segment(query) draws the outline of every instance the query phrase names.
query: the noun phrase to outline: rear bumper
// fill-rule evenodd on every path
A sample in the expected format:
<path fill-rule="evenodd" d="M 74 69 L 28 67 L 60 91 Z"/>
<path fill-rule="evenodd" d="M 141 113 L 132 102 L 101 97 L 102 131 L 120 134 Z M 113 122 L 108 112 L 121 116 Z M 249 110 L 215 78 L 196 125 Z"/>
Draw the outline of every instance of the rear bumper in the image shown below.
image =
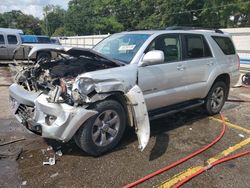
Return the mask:
<path fill-rule="evenodd" d="M 238 71 L 234 71 L 236 72 L 232 72 L 230 75 L 230 86 L 232 87 L 239 84 L 239 80 L 241 82 L 240 72 Z"/>
<path fill-rule="evenodd" d="M 98 113 L 97 111 L 89 110 L 82 107 L 75 107 L 68 105 L 64 103 L 50 103 L 47 101 L 48 95 L 42 94 L 36 99 L 35 104 L 36 107 L 33 122 L 32 124 L 39 127 L 41 130 L 42 137 L 54 139 L 59 140 L 65 142 L 69 141 L 84 122 L 91 117 Z"/>

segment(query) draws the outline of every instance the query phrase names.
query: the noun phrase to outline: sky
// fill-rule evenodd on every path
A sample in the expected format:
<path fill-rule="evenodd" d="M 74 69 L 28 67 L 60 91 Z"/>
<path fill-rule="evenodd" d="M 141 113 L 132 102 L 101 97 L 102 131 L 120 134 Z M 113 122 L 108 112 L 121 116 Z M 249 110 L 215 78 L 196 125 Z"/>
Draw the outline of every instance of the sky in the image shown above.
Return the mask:
<path fill-rule="evenodd" d="M 65 9 L 67 9 L 69 0 L 0 0 L 0 13 L 7 12 L 13 10 L 20 10 L 24 13 L 26 14 L 30 14 L 41 19 L 43 16 L 43 7 L 49 4 L 56 5 L 58 5 Z"/>

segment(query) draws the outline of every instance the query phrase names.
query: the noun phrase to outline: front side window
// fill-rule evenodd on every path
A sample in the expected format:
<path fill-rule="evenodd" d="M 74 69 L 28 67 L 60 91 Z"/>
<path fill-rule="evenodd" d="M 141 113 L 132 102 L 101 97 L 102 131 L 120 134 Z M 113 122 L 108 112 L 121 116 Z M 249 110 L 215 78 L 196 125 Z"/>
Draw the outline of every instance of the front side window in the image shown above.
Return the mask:
<path fill-rule="evenodd" d="M 184 36 L 186 45 L 186 59 L 194 59 L 198 58 L 211 57 L 211 52 L 203 36 L 201 35 L 197 35 L 194 34 L 190 35 L 186 35 Z"/>
<path fill-rule="evenodd" d="M 149 38 L 150 34 L 136 34 L 118 33 L 120 34 L 115 34 L 105 39 L 96 45 L 93 49 L 94 50 L 101 54 L 105 55 L 106 57 L 120 61 L 121 61 L 128 64 L 133 58 L 137 52 L 146 40 Z"/>
<path fill-rule="evenodd" d="M 0 44 L 5 44 L 4 37 L 3 35 L 0 35 Z"/>
<path fill-rule="evenodd" d="M 164 35 L 156 38 L 149 46 L 146 52 L 154 50 L 158 50 L 163 51 L 165 59 L 165 62 L 170 62 L 177 61 L 181 60 L 181 56 L 180 43 L 179 35 Z"/>
<path fill-rule="evenodd" d="M 7 36 L 8 44 L 17 44 L 18 43 L 17 38 L 15 35 L 9 35 Z"/>

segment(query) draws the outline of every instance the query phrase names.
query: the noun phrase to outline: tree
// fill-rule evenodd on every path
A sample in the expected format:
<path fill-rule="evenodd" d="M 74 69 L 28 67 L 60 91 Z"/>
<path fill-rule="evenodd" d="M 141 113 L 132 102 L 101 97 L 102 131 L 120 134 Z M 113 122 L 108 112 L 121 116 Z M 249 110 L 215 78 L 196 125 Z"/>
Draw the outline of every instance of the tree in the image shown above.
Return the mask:
<path fill-rule="evenodd" d="M 7 12 L 3 13 L 0 17 L 0 27 L 5 27 L 22 29 L 25 33 L 30 34 L 41 34 L 40 20 L 36 18 L 31 15 L 27 15 L 18 10 L 12 10 L 11 12 Z"/>
<path fill-rule="evenodd" d="M 43 20 L 42 21 L 42 25 L 43 33 L 50 36 L 55 35 L 54 32 L 59 28 L 65 27 L 64 26 L 64 20 L 66 11 L 59 6 L 49 5 L 48 5 L 43 8 L 44 16 Z M 62 29 L 59 30 L 63 31 Z"/>

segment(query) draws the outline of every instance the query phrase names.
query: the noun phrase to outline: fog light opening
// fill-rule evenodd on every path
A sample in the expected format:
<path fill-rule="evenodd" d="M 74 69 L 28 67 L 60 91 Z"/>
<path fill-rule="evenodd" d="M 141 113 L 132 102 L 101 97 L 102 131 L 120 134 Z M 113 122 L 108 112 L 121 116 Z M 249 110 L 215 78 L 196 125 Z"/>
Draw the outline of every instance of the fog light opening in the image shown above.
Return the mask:
<path fill-rule="evenodd" d="M 45 120 L 46 124 L 51 125 L 54 123 L 57 117 L 52 115 L 47 115 L 45 118 Z"/>

